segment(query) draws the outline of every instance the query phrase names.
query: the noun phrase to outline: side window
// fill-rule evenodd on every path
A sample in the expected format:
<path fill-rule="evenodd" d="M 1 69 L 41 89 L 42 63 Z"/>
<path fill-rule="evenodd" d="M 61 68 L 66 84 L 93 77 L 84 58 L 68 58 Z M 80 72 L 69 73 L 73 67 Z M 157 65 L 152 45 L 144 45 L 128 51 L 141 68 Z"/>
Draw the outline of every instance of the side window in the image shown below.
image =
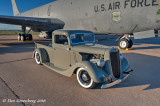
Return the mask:
<path fill-rule="evenodd" d="M 55 43 L 58 44 L 68 45 L 68 41 L 67 36 L 63 35 L 55 35 Z"/>

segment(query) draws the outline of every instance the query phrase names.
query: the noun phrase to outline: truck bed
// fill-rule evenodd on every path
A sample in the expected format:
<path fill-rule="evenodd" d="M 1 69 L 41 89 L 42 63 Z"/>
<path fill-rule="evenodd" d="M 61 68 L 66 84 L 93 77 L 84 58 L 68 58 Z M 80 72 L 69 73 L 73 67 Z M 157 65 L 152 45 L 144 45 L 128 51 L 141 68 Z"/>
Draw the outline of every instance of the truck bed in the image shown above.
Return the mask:
<path fill-rule="evenodd" d="M 44 42 L 46 43 L 35 43 L 35 48 L 48 48 L 48 47 L 52 48 L 52 43 L 48 43 Z"/>

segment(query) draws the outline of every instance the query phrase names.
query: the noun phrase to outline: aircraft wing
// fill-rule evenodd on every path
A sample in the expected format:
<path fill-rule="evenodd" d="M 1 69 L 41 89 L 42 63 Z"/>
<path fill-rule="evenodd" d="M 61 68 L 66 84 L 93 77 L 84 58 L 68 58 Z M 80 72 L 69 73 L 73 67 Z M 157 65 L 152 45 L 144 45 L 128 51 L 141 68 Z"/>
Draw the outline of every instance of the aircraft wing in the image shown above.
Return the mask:
<path fill-rule="evenodd" d="M 38 29 L 40 31 L 52 31 L 58 29 L 62 29 L 64 27 L 65 23 L 62 21 L 58 19 L 54 18 L 42 18 L 30 17 L 14 16 L 1 16 L 0 14 L 0 23 L 8 24 L 17 25 L 23 26 L 30 27 L 34 29 Z"/>

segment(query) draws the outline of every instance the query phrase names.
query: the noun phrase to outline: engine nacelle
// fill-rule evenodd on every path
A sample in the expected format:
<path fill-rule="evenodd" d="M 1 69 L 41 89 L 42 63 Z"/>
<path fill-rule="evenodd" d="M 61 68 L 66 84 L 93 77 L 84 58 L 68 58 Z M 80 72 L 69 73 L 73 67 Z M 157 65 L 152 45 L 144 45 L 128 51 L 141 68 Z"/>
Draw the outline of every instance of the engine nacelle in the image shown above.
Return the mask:
<path fill-rule="evenodd" d="M 39 35 L 39 37 L 49 39 L 51 39 L 52 33 L 46 32 L 40 32 Z"/>

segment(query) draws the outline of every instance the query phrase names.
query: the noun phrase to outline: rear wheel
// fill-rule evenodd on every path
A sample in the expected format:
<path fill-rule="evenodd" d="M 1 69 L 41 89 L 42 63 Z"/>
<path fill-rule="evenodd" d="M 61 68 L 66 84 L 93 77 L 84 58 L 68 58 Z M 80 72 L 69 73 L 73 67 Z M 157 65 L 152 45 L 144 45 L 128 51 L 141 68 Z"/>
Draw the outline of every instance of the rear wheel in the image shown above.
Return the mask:
<path fill-rule="evenodd" d="M 40 53 L 37 51 L 35 53 L 35 60 L 38 65 L 41 65 L 42 64 L 41 61 Z"/>
<path fill-rule="evenodd" d="M 84 88 L 90 89 L 95 87 L 97 85 L 91 78 L 88 72 L 83 68 L 79 68 L 77 71 L 76 75 L 77 77 L 78 83 Z"/>

